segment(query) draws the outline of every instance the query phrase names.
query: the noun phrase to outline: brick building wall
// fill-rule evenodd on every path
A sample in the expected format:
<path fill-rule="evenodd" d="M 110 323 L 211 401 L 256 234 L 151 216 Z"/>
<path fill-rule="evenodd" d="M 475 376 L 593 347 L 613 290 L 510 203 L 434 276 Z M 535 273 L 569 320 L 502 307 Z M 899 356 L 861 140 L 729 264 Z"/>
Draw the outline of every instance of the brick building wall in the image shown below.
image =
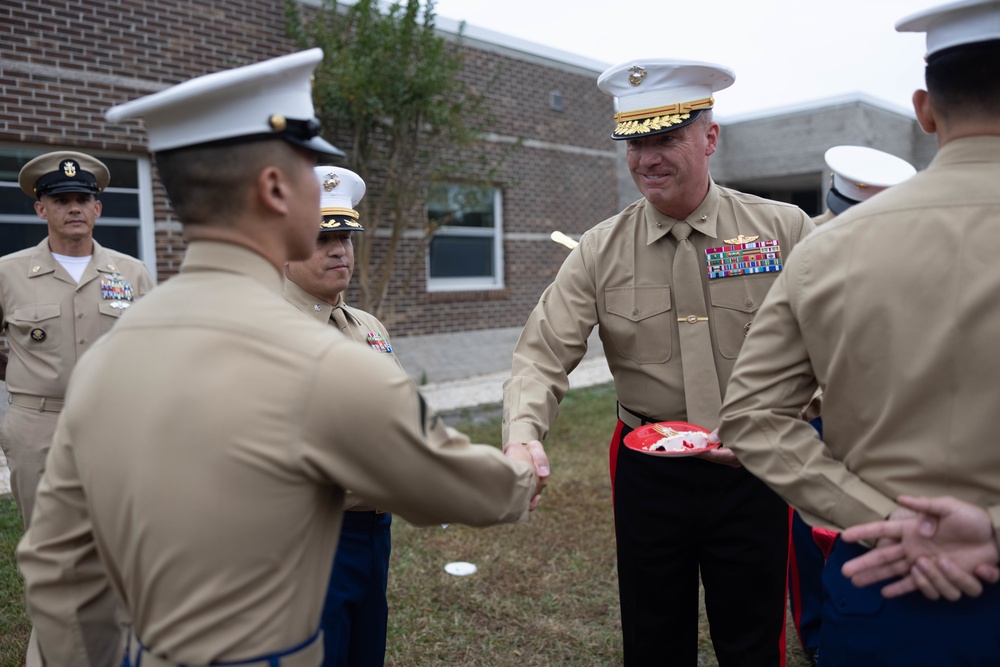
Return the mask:
<path fill-rule="evenodd" d="M 202 74 L 248 64 L 297 50 L 284 31 L 283 0 L 176 0 L 154 3 L 143 0 L 4 0 L 0 14 L 0 146 L 91 151 L 105 155 L 146 157 L 145 137 L 137 120 L 111 127 L 102 118 L 107 108 Z M 478 86 L 498 73 L 488 95 L 496 121 L 482 151 L 508 150 L 515 137 L 524 141 L 510 156 L 494 184 L 503 191 L 505 288 L 493 291 L 427 292 L 424 245 L 419 239 L 406 240 L 401 256 L 405 259 L 394 271 L 385 322 L 396 336 L 520 325 L 556 272 L 567 250 L 547 239 L 554 228 L 575 235 L 617 211 L 614 147 L 608 136 L 613 102 L 595 88 L 597 71 L 466 44 L 465 79 Z M 157 276 L 161 282 L 176 274 L 186 248 L 181 228 L 154 173 L 152 192 Z M 562 112 L 551 109 L 551 93 L 558 90 L 565 104 Z M 374 256 L 380 252 L 381 239 L 375 238 Z"/>

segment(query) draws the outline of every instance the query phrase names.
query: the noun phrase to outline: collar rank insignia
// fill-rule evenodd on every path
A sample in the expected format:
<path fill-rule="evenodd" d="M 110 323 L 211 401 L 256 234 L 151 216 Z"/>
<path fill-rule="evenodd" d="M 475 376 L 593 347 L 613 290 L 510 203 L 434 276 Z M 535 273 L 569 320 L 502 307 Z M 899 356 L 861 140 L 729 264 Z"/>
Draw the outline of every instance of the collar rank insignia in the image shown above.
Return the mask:
<path fill-rule="evenodd" d="M 706 267 L 709 279 L 738 276 L 781 271 L 782 265 L 780 246 L 777 240 L 757 241 L 758 236 L 748 237 L 740 236 L 735 239 L 724 240 L 727 245 L 706 249 Z M 735 241 L 748 238 L 753 239 L 735 243 Z"/>

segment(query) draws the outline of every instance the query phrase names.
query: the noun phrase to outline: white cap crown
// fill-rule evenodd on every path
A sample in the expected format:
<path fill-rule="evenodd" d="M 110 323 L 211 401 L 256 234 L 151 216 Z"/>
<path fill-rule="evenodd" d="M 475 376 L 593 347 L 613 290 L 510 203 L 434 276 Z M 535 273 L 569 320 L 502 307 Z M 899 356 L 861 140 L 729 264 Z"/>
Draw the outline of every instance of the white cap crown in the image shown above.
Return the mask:
<path fill-rule="evenodd" d="M 615 97 L 617 110 L 614 119 L 618 124 L 612 136 L 617 139 L 649 135 L 676 129 L 694 120 L 701 111 L 714 107 L 713 92 L 732 86 L 735 80 L 735 73 L 729 67 L 703 62 L 661 58 L 628 61 L 610 68 L 600 75 L 597 84 L 600 90 Z"/>
<path fill-rule="evenodd" d="M 898 32 L 926 32 L 927 56 L 945 49 L 966 44 L 1000 39 L 1000 0 L 961 0 L 921 11 L 899 20 L 895 26 Z"/>
<path fill-rule="evenodd" d="M 833 147 L 827 150 L 824 157 L 827 165 L 832 170 L 832 185 L 839 193 L 852 200 L 859 202 L 864 201 L 887 188 L 907 180 L 917 172 L 909 162 L 890 154 L 870 147 L 845 145 Z"/>
<path fill-rule="evenodd" d="M 151 152 L 156 152 L 223 141 L 267 137 L 281 138 L 324 155 L 344 155 L 318 136 L 319 123 L 315 116 L 312 100 L 312 73 L 323 56 L 322 49 L 315 48 L 242 67 L 200 76 L 154 94 L 113 107 L 104 114 L 109 122 L 116 123 L 129 118 L 140 117 L 144 119 Z"/>
<path fill-rule="evenodd" d="M 354 172 L 340 167 L 328 166 L 319 166 L 313 169 L 321 187 L 320 202 L 322 218 L 321 231 L 349 230 L 364 231 L 359 221 L 359 214 L 355 209 L 365 195 L 366 185 L 362 178 Z"/>

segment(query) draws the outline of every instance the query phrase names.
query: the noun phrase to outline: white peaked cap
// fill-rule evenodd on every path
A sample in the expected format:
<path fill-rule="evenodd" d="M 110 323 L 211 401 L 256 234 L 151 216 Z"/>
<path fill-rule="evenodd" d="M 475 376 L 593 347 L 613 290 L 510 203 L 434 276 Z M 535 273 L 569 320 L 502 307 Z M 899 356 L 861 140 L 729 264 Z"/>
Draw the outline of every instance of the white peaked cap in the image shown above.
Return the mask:
<path fill-rule="evenodd" d="M 618 125 L 612 136 L 617 139 L 656 134 L 676 129 L 694 120 L 701 111 L 714 106 L 713 92 L 732 86 L 735 81 L 735 74 L 730 68 L 711 63 L 664 58 L 631 60 L 611 67 L 600 75 L 597 82 L 599 89 L 615 97 L 617 112 L 614 118 Z"/>
<path fill-rule="evenodd" d="M 350 170 L 334 166 L 317 166 L 314 170 L 321 189 L 320 200 L 322 219 L 319 231 L 365 231 L 358 220 L 360 216 L 355 209 L 366 193 L 366 184 L 359 175 Z"/>
<path fill-rule="evenodd" d="M 1000 0 L 961 0 L 918 12 L 897 21 L 896 30 L 900 32 L 926 32 L 927 55 L 952 47 L 986 41 L 1000 39 Z"/>
<path fill-rule="evenodd" d="M 845 197 L 859 202 L 864 201 L 889 187 L 905 181 L 916 173 L 916 169 L 908 162 L 891 154 L 872 148 L 861 146 L 842 145 L 833 147 L 826 151 L 824 158 L 833 175 L 833 187 Z"/>
<path fill-rule="evenodd" d="M 111 124 L 138 117 L 144 118 L 151 152 L 157 152 L 224 141 L 236 141 L 272 137 L 281 138 L 322 155 L 343 156 L 342 152 L 318 136 L 319 125 L 312 102 L 312 73 L 323 57 L 322 49 L 314 48 L 246 66 L 200 76 L 159 92 L 113 107 L 104 115 Z"/>

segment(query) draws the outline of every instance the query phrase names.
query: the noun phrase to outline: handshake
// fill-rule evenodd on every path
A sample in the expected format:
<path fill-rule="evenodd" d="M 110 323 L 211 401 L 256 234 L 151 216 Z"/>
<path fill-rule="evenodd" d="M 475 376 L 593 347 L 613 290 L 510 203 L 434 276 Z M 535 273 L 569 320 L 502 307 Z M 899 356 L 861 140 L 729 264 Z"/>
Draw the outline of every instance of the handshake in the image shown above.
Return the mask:
<path fill-rule="evenodd" d="M 530 502 L 529 509 L 533 511 L 540 503 L 542 491 L 547 484 L 550 471 L 548 459 L 541 442 L 536 439 L 527 443 L 517 442 L 507 442 L 503 447 L 503 453 L 510 459 L 523 461 L 531 464 L 535 472 L 536 482 L 536 493 Z"/>

